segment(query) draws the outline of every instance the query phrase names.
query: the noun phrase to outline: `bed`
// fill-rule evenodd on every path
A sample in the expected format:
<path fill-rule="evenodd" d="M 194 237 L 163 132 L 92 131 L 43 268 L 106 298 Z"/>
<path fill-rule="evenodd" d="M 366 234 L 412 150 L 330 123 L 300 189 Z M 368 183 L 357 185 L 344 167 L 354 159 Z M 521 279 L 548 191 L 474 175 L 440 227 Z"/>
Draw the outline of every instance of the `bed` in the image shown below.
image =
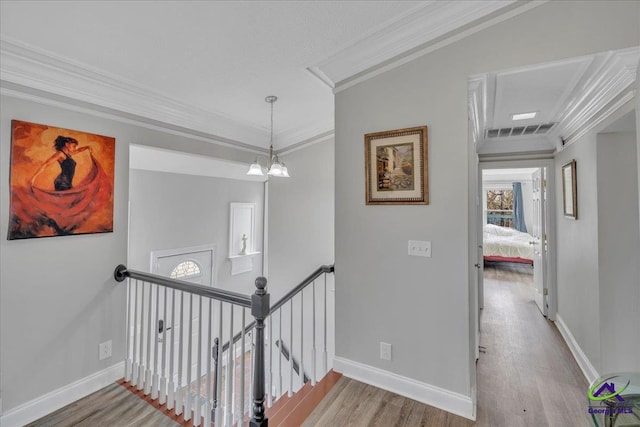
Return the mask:
<path fill-rule="evenodd" d="M 483 256 L 485 261 L 512 262 L 518 263 L 533 264 L 534 253 L 533 252 L 534 247 L 528 243 L 534 239 L 530 234 L 518 231 L 512 228 L 503 227 L 491 224 L 485 224 L 484 231 Z"/>

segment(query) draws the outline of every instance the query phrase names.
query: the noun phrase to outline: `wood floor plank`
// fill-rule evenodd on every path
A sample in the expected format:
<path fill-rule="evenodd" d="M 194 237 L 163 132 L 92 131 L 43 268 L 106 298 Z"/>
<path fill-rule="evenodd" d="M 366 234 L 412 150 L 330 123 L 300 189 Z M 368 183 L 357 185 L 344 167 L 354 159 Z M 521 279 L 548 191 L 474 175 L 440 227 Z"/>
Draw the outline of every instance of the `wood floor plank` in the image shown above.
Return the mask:
<path fill-rule="evenodd" d="M 333 387 L 329 393 L 325 397 L 316 407 L 312 413 L 302 424 L 302 426 L 311 426 L 317 424 L 321 416 L 327 412 L 329 407 L 334 403 L 337 398 L 347 385 L 348 381 L 345 377 L 341 377 Z"/>
<path fill-rule="evenodd" d="M 523 267 L 494 266 L 485 268 L 485 302 L 481 317 L 481 345 L 487 348 L 486 353 L 481 353 L 478 365 L 478 403 L 477 426 L 588 426 L 590 422 L 588 418 L 586 400 L 587 383 L 555 325 L 541 314 L 535 302 L 532 276 Z"/>
<path fill-rule="evenodd" d="M 116 426 L 149 427 L 178 427 L 179 425 L 125 388 L 118 384 L 112 384 L 84 398 L 27 425 L 29 427 L 112 427 Z"/>

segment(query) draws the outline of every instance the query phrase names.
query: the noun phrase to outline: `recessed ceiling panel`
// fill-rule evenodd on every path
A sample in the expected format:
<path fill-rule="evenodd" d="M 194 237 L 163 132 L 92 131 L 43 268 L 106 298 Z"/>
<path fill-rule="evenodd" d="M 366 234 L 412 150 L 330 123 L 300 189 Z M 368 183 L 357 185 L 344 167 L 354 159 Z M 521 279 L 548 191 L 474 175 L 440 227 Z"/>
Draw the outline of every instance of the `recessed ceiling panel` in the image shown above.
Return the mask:
<path fill-rule="evenodd" d="M 589 61 L 587 58 L 544 66 L 496 73 L 496 89 L 495 108 L 492 128 L 503 128 L 555 122 L 568 96 L 583 74 Z M 512 114 L 538 112 L 534 118 L 516 121 L 512 120 Z"/>

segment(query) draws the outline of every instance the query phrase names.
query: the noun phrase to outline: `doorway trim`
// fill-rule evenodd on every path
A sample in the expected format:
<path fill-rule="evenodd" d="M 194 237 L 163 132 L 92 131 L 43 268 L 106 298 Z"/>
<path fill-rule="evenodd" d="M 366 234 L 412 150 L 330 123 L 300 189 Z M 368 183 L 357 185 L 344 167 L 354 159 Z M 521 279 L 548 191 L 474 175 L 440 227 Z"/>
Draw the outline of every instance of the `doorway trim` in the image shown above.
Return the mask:
<path fill-rule="evenodd" d="M 547 159 L 525 159 L 497 161 L 495 160 L 483 160 L 482 157 L 479 159 L 478 176 L 474 178 L 479 181 L 483 170 L 492 169 L 542 168 L 547 168 L 547 183 L 546 187 L 547 193 L 547 243 L 547 270 L 546 274 L 547 282 L 545 285 L 548 290 L 548 319 L 555 322 L 557 311 L 556 261 L 556 184 L 555 161 L 553 158 Z M 477 222 L 480 219 L 476 216 L 482 213 L 476 211 L 473 220 Z M 477 230 L 478 239 L 482 239 L 482 229 Z M 479 186 L 481 182 L 476 182 Z"/>

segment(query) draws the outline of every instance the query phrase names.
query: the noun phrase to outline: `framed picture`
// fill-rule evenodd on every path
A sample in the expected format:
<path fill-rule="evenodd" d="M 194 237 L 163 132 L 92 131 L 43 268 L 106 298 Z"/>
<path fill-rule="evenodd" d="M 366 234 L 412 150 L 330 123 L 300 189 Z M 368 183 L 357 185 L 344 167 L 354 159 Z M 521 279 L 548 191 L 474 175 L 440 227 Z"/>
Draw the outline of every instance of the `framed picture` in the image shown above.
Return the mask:
<path fill-rule="evenodd" d="M 576 166 L 576 160 L 573 160 L 562 166 L 562 177 L 563 199 L 563 209 L 565 217 L 576 219 L 578 218 L 577 189 Z"/>
<path fill-rule="evenodd" d="M 113 199 L 115 152 L 115 138 L 45 125 L 13 120 L 10 165 L 10 211 L 8 240 L 83 234 L 113 232 Z"/>
<path fill-rule="evenodd" d="M 428 194 L 427 131 L 427 126 L 418 127 L 367 134 L 364 138 L 365 148 L 365 164 L 366 204 L 370 205 L 387 204 L 405 205 L 418 204 L 428 204 L 429 200 Z"/>

